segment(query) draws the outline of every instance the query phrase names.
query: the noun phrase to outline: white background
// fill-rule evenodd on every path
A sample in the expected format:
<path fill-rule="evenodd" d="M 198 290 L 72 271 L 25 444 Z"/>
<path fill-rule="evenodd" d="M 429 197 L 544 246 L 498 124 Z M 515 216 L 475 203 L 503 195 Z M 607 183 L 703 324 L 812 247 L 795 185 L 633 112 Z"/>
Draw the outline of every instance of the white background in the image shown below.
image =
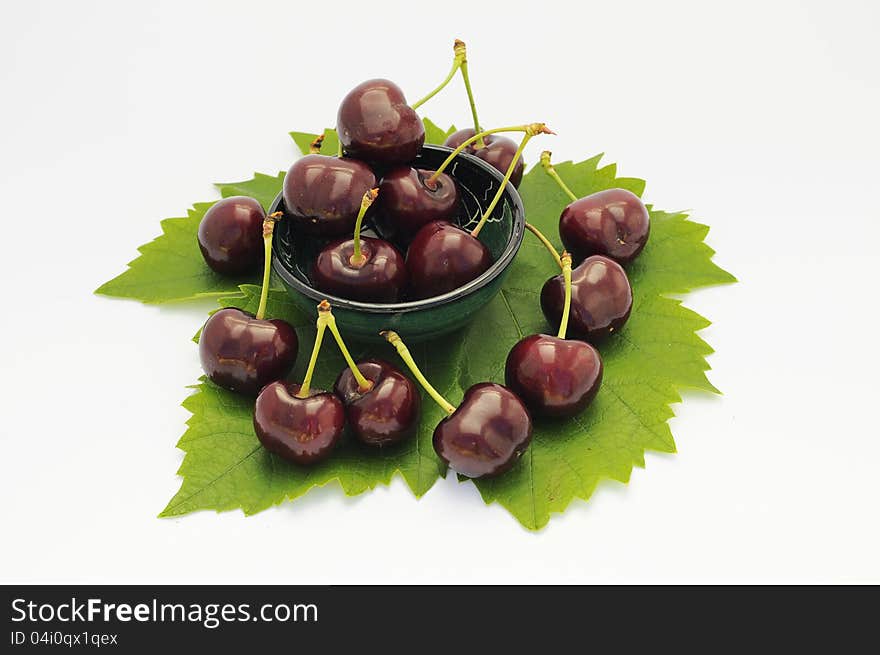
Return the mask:
<path fill-rule="evenodd" d="M 0 246 L 4 304 L 0 328 L 0 582 L 373 582 L 880 581 L 877 276 L 880 85 L 880 13 L 875 2 L 597 3 L 407 2 L 328 2 L 26 2 L 4 3 L 0 34 Z M 577 502 L 539 534 L 526 532 L 501 507 L 485 507 L 472 486 L 447 479 L 417 502 L 400 481 L 352 500 L 331 486 L 254 517 L 206 512 L 167 521 L 155 517 L 179 486 L 177 440 L 188 414 L 178 406 L 201 371 L 191 338 L 211 304 L 160 309 L 92 296 L 92 289 L 123 270 L 138 245 L 156 236 L 159 218 L 180 215 L 192 202 L 215 198 L 211 184 L 287 168 L 295 155 L 287 130 L 317 130 L 333 122 L 338 101 L 349 88 L 368 77 L 390 76 L 416 99 L 448 72 L 453 37 L 466 39 L 481 120 L 491 126 L 545 119 L 560 135 L 531 143 L 528 161 L 548 146 L 559 161 L 604 151 L 622 174 L 647 178 L 646 199 L 667 210 L 687 209 L 713 227 L 708 241 L 741 284 L 691 294 L 685 303 L 715 321 L 702 335 L 716 348 L 710 378 L 725 396 L 687 395 L 672 423 L 679 454 L 649 456 L 627 486 L 604 482 L 589 503 Z M 424 109 L 439 124 L 469 122 L 463 88 L 459 80 Z"/>

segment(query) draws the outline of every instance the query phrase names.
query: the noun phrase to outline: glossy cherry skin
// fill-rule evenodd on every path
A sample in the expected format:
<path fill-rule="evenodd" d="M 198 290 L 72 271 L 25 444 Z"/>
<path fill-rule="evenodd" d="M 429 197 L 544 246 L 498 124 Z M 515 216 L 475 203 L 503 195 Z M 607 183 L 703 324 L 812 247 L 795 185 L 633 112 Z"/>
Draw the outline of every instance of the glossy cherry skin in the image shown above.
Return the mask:
<path fill-rule="evenodd" d="M 288 171 L 283 183 L 283 197 L 287 215 L 297 230 L 311 235 L 327 237 L 338 237 L 352 232 L 365 193 L 376 186 L 376 177 L 370 168 L 361 161 L 314 154 L 309 154 L 296 161 Z"/>
<path fill-rule="evenodd" d="M 425 140 L 424 125 L 414 110 L 407 104 L 402 90 L 394 83 L 385 79 L 373 79 L 362 83 L 348 93 L 339 107 L 337 118 L 337 132 L 346 155 L 385 166 L 390 166 L 410 162 L 417 156 Z"/>
<path fill-rule="evenodd" d="M 233 196 L 219 201 L 210 207 L 200 222 L 198 230 L 198 242 L 203 256 L 209 267 L 219 273 L 231 275 L 255 271 L 263 261 L 263 244 L 262 227 L 266 215 L 260 203 L 252 198 L 244 196 Z"/>
<path fill-rule="evenodd" d="M 409 283 L 410 293 L 413 299 L 422 299 L 440 295 L 458 288 L 485 272 L 493 263 L 491 254 L 483 243 L 463 229 L 444 221 L 433 221 L 420 229 L 409 246 L 406 257 L 406 264 L 409 275 Z"/>
<path fill-rule="evenodd" d="M 504 175 L 514 158 L 519 147 L 517 143 L 511 139 L 498 134 L 493 134 L 482 138 L 485 144 L 484 148 L 477 149 L 475 144 L 468 145 L 463 152 L 474 155 L 490 164 Z M 475 135 L 475 131 L 471 128 L 465 128 L 454 133 L 445 140 L 444 145 L 451 148 L 456 149 L 465 141 Z M 510 182 L 514 187 L 518 187 L 522 179 L 524 171 L 524 162 L 521 156 L 511 175 Z"/>
<path fill-rule="evenodd" d="M 225 308 L 213 314 L 205 324 L 199 337 L 199 351 L 202 367 L 206 375 L 216 384 L 230 390 L 255 396 L 267 384 L 283 377 L 292 369 L 298 350 L 297 334 L 289 324 L 281 320 L 259 320 L 250 314 L 235 308 Z"/>
<path fill-rule="evenodd" d="M 565 247 L 572 255 L 574 261 L 578 262 L 592 255 L 605 255 L 620 263 L 626 263 L 632 260 L 642 251 L 650 233 L 650 218 L 646 207 L 639 197 L 627 190 L 616 188 L 595 193 L 572 202 L 562 212 L 559 224 L 559 233 Z"/>
<path fill-rule="evenodd" d="M 534 334 L 526 337 L 515 344 L 509 353 L 506 361 L 505 376 L 506 385 L 521 398 L 533 414 L 555 417 L 570 417 L 583 411 L 594 398 L 600 386 L 603 373 L 603 364 L 598 351 L 591 345 L 583 341 L 562 339 L 547 334 Z"/>
<path fill-rule="evenodd" d="M 385 234 L 391 238 L 409 241 L 426 224 L 434 220 L 454 221 L 459 210 L 459 195 L 458 188 L 453 178 L 443 173 L 429 186 L 426 182 L 435 172 L 404 166 L 395 168 L 384 176 L 380 185 L 379 200 L 381 207 L 378 218 Z"/>
<path fill-rule="evenodd" d="M 567 335 L 594 343 L 620 329 L 629 317 L 632 306 L 632 289 L 624 269 L 615 261 L 603 256 L 596 255 L 586 259 L 572 271 L 572 296 Z M 548 280 L 543 286 L 540 299 L 543 313 L 554 329 L 558 328 L 564 303 L 564 280 L 561 274 Z"/>
<path fill-rule="evenodd" d="M 254 428 L 258 438 L 265 448 L 286 460 L 306 465 L 315 463 L 326 458 L 342 437 L 345 426 L 345 410 L 342 403 L 334 394 L 321 390 L 311 389 L 308 398 L 300 398 L 295 395 L 300 391 L 301 385 L 276 381 L 266 386 L 257 397 L 253 420 Z"/>
<path fill-rule="evenodd" d="M 354 251 L 354 243 L 353 239 L 339 241 L 329 244 L 318 254 L 312 274 L 312 282 L 316 288 L 328 294 L 347 299 L 366 302 L 387 303 L 397 302 L 407 285 L 408 276 L 404 257 L 392 244 L 380 239 L 361 237 L 361 253 L 366 259 L 362 265 L 356 267 L 351 261 Z"/>
<path fill-rule="evenodd" d="M 527 448 L 532 438 L 532 424 L 530 415 L 525 405 L 512 391 L 502 385 L 491 383 L 477 383 L 467 390 L 461 403 L 454 413 L 440 421 L 433 434 L 433 446 L 439 457 L 458 473 L 471 478 L 491 477 L 507 471 Z"/>
<path fill-rule="evenodd" d="M 391 446 L 413 437 L 418 429 L 421 405 L 421 396 L 415 384 L 395 367 L 383 360 L 369 359 L 357 363 L 358 369 L 374 386 L 366 392 L 360 392 L 356 379 L 349 368 L 344 369 L 335 382 L 334 390 L 345 406 L 348 425 L 355 437 L 364 444 L 377 447 Z"/>

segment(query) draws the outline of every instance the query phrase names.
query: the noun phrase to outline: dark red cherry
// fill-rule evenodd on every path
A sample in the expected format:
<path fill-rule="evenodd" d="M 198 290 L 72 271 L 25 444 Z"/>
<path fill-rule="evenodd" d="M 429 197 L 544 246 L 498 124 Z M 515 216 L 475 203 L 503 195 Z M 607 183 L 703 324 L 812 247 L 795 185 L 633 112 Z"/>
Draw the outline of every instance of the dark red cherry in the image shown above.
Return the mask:
<path fill-rule="evenodd" d="M 209 267 L 221 274 L 241 274 L 256 270 L 263 261 L 263 222 L 266 217 L 265 212 L 259 202 L 252 198 L 243 196 L 235 196 L 220 200 L 209 208 L 200 222 L 198 230 L 198 242 L 203 256 Z"/>
<path fill-rule="evenodd" d="M 437 220 L 454 221 L 459 209 L 459 194 L 455 180 L 442 172 L 435 182 L 427 182 L 435 171 L 416 169 L 405 165 L 394 169 L 385 175 L 380 185 L 379 198 L 381 209 L 377 219 L 381 224 L 384 233 L 391 238 L 409 241 L 424 224 Z"/>
<path fill-rule="evenodd" d="M 339 107 L 337 118 L 337 132 L 346 155 L 367 161 L 389 166 L 410 162 L 417 156 L 425 140 L 424 125 L 414 110 L 407 104 L 402 90 L 394 83 L 385 79 L 373 79 L 362 83 L 348 93 Z"/>
<path fill-rule="evenodd" d="M 624 269 L 615 261 L 604 256 L 596 255 L 586 259 L 572 271 L 572 295 L 568 328 L 568 336 L 595 342 L 621 328 L 629 317 L 632 306 L 632 289 Z M 558 328 L 564 304 L 564 280 L 561 274 L 547 280 L 541 291 L 541 305 L 544 315 L 554 328 Z"/>
<path fill-rule="evenodd" d="M 475 144 L 468 145 L 463 152 L 474 155 L 490 164 L 504 175 L 514 158 L 519 147 L 517 143 L 511 139 L 498 134 L 493 134 L 482 138 L 485 144 L 484 148 L 477 149 Z M 448 147 L 455 149 L 468 139 L 474 136 L 475 132 L 473 128 L 459 130 L 446 138 L 444 144 Z M 524 161 L 520 156 L 509 181 L 514 187 L 518 187 L 522 179 L 524 170 Z"/>
<path fill-rule="evenodd" d="M 508 470 L 529 445 L 532 435 L 532 422 L 526 406 L 512 391 L 502 385 L 491 383 L 479 383 L 470 387 L 455 412 L 440 422 L 433 433 L 433 443 L 435 451 L 457 473 L 473 478 L 495 476 Z"/>
<path fill-rule="evenodd" d="M 253 421 L 255 431 L 262 445 L 271 452 L 287 460 L 300 464 L 312 464 L 326 458 L 342 437 L 345 424 L 345 410 L 341 401 L 332 393 L 311 388 L 307 398 L 296 397 L 302 385 L 277 381 L 266 386 L 256 399 Z"/>
<path fill-rule="evenodd" d="M 414 382 L 392 365 L 382 360 L 369 359 L 357 363 L 357 369 L 374 385 L 367 392 L 361 392 L 357 381 L 349 368 L 344 369 L 335 382 L 334 389 L 345 405 L 348 424 L 356 438 L 367 445 L 380 447 L 393 445 L 412 437 L 418 431 L 421 402 L 420 393 Z"/>
<path fill-rule="evenodd" d="M 268 383 L 283 377 L 292 369 L 298 350 L 297 334 L 289 324 L 281 320 L 258 320 L 252 314 L 233 308 L 225 308 L 213 314 L 205 324 L 199 338 L 199 350 L 202 367 L 208 378 L 216 384 L 233 391 L 255 395 Z"/>
<path fill-rule="evenodd" d="M 533 413 L 553 417 L 569 417 L 579 413 L 593 400 L 601 384 L 603 367 L 600 355 L 593 346 L 583 341 L 568 340 L 544 334 L 529 335 L 521 340 L 511 349 L 506 360 L 505 377 L 506 385 L 519 396 Z"/>
<path fill-rule="evenodd" d="M 483 243 L 463 229 L 443 221 L 434 221 L 421 228 L 409 246 L 406 257 L 406 264 L 409 275 L 410 293 L 415 300 L 436 296 L 458 288 L 485 272 L 493 263 L 491 254 Z"/>
<path fill-rule="evenodd" d="M 316 288 L 328 294 L 347 299 L 366 302 L 393 303 L 399 299 L 407 284 L 407 270 L 403 255 L 392 245 L 385 240 L 360 236 L 363 263 L 358 266 L 353 263 L 354 247 L 354 240 L 350 239 L 334 242 L 325 247 L 317 257 L 312 275 L 312 282 Z"/>
<path fill-rule="evenodd" d="M 650 228 L 650 218 L 646 207 L 639 197 L 627 190 L 616 188 L 595 193 L 572 202 L 562 211 L 559 224 L 559 233 L 565 247 L 572 255 L 574 261 L 578 262 L 592 255 L 605 255 L 621 263 L 628 263 L 640 253 L 648 239 Z"/>
<path fill-rule="evenodd" d="M 365 193 L 376 186 L 376 179 L 371 169 L 361 161 L 314 154 L 309 154 L 296 161 L 288 171 L 283 183 L 283 197 L 286 210 L 286 220 L 290 220 L 296 230 L 312 235 L 327 237 L 338 237 L 352 232 Z"/>

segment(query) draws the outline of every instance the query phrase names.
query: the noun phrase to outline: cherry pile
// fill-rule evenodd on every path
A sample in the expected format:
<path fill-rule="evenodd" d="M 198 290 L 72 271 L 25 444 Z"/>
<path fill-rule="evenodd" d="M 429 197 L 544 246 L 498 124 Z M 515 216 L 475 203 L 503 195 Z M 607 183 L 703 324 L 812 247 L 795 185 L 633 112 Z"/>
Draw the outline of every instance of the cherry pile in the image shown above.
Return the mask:
<path fill-rule="evenodd" d="M 282 190 L 284 210 L 267 216 L 257 200 L 245 197 L 225 198 L 211 207 L 199 225 L 198 242 L 207 265 L 220 274 L 236 275 L 262 267 L 264 281 L 256 314 L 228 307 L 209 317 L 200 335 L 199 352 L 205 375 L 222 388 L 256 397 L 253 421 L 256 435 L 266 449 L 298 465 L 311 465 L 329 456 L 347 432 L 367 447 L 390 447 L 414 436 L 421 422 L 421 397 L 417 385 L 393 365 L 380 359 L 353 361 L 327 299 L 319 303 L 315 337 L 305 376 L 299 383 L 286 380 L 297 358 L 299 342 L 295 329 L 283 320 L 266 318 L 274 225 L 279 220 L 289 221 L 291 231 L 326 241 L 316 257 L 310 275 L 313 286 L 331 296 L 376 303 L 429 298 L 457 289 L 485 272 L 494 261 L 479 236 L 509 183 L 518 187 L 524 172 L 522 152 L 532 136 L 553 133 L 541 122 L 484 130 L 479 123 L 468 76 L 465 43 L 455 41 L 453 66 L 445 81 L 419 101 L 409 106 L 401 89 L 389 80 L 373 79 L 358 85 L 343 98 L 337 113 L 338 156 L 321 155 L 322 136 L 313 142 L 310 153 L 293 163 L 285 177 Z M 624 266 L 640 254 L 649 236 L 649 213 L 639 197 L 623 189 L 611 189 L 578 198 L 558 175 L 545 150 L 540 164 L 572 201 L 560 213 L 559 234 L 566 250 L 560 254 L 537 227 L 525 225 L 545 246 L 561 272 L 547 280 L 540 291 L 541 310 L 556 333 L 527 335 L 511 348 L 505 363 L 505 385 L 483 381 L 468 388 L 457 407 L 448 402 L 422 374 L 401 336 L 390 329 L 382 333 L 429 396 L 447 413 L 432 432 L 435 451 L 454 471 L 472 478 L 499 475 L 512 467 L 533 438 L 532 415 L 561 418 L 578 415 L 594 400 L 603 379 L 603 361 L 596 346 L 624 326 L 632 310 L 633 294 Z M 413 166 L 426 138 L 423 124 L 415 110 L 445 87 L 458 71 L 462 75 L 475 127 L 455 132 L 445 141 L 451 153 L 435 171 Z M 455 176 L 444 171 L 463 151 L 482 159 L 504 174 L 503 181 L 475 227 L 469 231 L 459 225 L 460 191 Z M 347 364 L 330 391 L 311 387 L 324 335 L 329 328 Z M 368 215 L 393 242 L 361 234 Z M 523 133 L 519 145 L 502 134 Z"/>

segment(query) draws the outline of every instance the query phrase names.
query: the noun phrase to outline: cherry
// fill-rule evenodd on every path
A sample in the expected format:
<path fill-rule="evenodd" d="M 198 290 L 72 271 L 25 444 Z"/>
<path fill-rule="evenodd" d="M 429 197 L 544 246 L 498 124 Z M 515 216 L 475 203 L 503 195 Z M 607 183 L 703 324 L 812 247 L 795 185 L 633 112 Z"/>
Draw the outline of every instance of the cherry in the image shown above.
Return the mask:
<path fill-rule="evenodd" d="M 312 275 L 312 282 L 317 289 L 339 297 L 366 302 L 392 303 L 397 301 L 407 285 L 407 272 L 404 257 L 392 244 L 380 239 L 362 237 L 360 233 L 364 215 L 376 197 L 379 189 L 371 189 L 364 194 L 355 225 L 353 239 L 340 240 L 329 244 L 318 253 Z"/>
<path fill-rule="evenodd" d="M 532 422 L 526 406 L 511 390 L 502 385 L 484 382 L 473 385 L 467 390 L 461 403 L 454 413 L 441 421 L 435 429 L 433 436 L 433 446 L 439 457 L 457 472 L 471 478 L 493 477 L 509 470 L 527 448 L 532 438 Z"/>
<path fill-rule="evenodd" d="M 345 409 L 339 398 L 332 393 L 310 387 L 325 331 L 333 317 L 326 299 L 318 305 L 317 331 L 306 373 L 301 384 L 276 381 L 263 388 L 256 400 L 253 421 L 256 434 L 265 448 L 285 459 L 301 464 L 312 464 L 326 458 L 343 436 L 345 425 Z"/>
<path fill-rule="evenodd" d="M 606 255 L 621 263 L 628 263 L 641 252 L 649 236 L 650 227 L 648 211 L 638 196 L 625 189 L 609 189 L 578 199 L 566 206 L 560 218 L 559 229 L 560 236 L 567 249 L 571 249 L 579 260 L 594 254 Z"/>
<path fill-rule="evenodd" d="M 215 313 L 208 319 L 199 337 L 199 350 L 202 367 L 209 379 L 216 384 L 232 391 L 255 395 L 268 383 L 285 376 L 294 364 L 298 349 L 298 340 L 295 332 L 289 324 L 281 320 L 258 320 L 254 315 L 235 308 L 225 308 Z"/>
<path fill-rule="evenodd" d="M 541 163 L 545 170 L 572 200 L 562 212 L 559 224 L 559 233 L 563 243 L 578 262 L 592 255 L 605 255 L 620 263 L 628 263 L 640 254 L 648 239 L 650 230 L 650 217 L 646 207 L 639 197 L 627 190 L 619 188 L 605 190 L 579 198 L 567 187 L 550 162 L 550 153 L 546 151 L 541 155 Z"/>
<path fill-rule="evenodd" d="M 493 261 L 490 251 L 483 243 L 461 228 L 444 221 L 432 221 L 419 230 L 410 245 L 405 260 L 409 278 L 410 295 L 415 299 L 422 299 L 439 295 L 456 289 L 479 276 L 489 268 Z"/>
<path fill-rule="evenodd" d="M 384 176 L 380 185 L 381 209 L 378 218 L 384 233 L 392 238 L 409 241 L 423 225 L 436 220 L 453 221 L 457 215 L 460 203 L 458 188 L 453 178 L 442 173 L 436 181 L 428 182 L 434 171 L 419 169 L 404 166 L 393 169 Z"/>
<path fill-rule="evenodd" d="M 363 195 L 376 186 L 376 177 L 368 166 L 361 161 L 317 154 L 321 137 L 312 144 L 312 153 L 301 158 L 292 165 L 284 179 L 283 192 L 284 203 L 289 217 L 298 230 L 311 235 L 327 237 L 337 237 L 351 232 L 355 224 Z"/>
<path fill-rule="evenodd" d="M 543 334 L 533 334 L 519 341 L 511 350 L 506 361 L 505 384 L 523 400 L 533 412 L 547 416 L 568 417 L 579 413 L 594 399 L 602 380 L 603 366 L 598 352 L 590 343 Z"/>
<path fill-rule="evenodd" d="M 221 200 L 210 207 L 201 220 L 198 230 L 198 243 L 203 256 L 209 267 L 218 273 L 232 275 L 246 273 L 257 268 L 262 257 L 262 229 L 265 213 L 259 202 L 252 198 L 243 196 L 233 196 Z"/>
<path fill-rule="evenodd" d="M 365 302 L 386 303 L 394 303 L 398 301 L 407 283 L 407 272 L 404 257 L 393 245 L 381 239 L 361 237 L 361 250 L 364 263 L 359 266 L 355 265 L 354 241 L 350 239 L 333 242 L 324 248 L 317 257 L 312 277 L 315 288 L 333 296 Z"/>
<path fill-rule="evenodd" d="M 485 145 L 477 148 L 477 144 L 471 144 L 464 149 L 465 153 L 473 155 L 481 159 L 503 173 L 509 168 L 512 162 L 516 161 L 510 181 L 514 187 L 518 187 L 521 182 L 524 171 L 524 161 L 520 158 L 515 159 L 518 147 L 516 142 L 506 137 L 498 135 L 489 135 L 482 139 Z M 450 135 L 444 142 L 445 146 L 455 149 L 475 135 L 474 128 L 465 128 Z"/>
<path fill-rule="evenodd" d="M 341 438 L 345 427 L 345 411 L 341 401 L 333 393 L 311 389 L 302 395 L 302 385 L 277 381 L 265 387 L 257 397 L 253 420 L 254 428 L 258 438 L 266 449 L 287 460 L 300 464 L 312 464 L 326 458 Z"/>
<path fill-rule="evenodd" d="M 337 132 L 345 155 L 387 166 L 410 162 L 417 156 L 425 140 L 425 127 L 412 107 L 407 105 L 403 92 L 397 85 L 387 79 L 372 79 L 358 85 L 345 96 L 339 108 L 337 118 Z"/>
<path fill-rule="evenodd" d="M 294 329 L 286 322 L 278 319 L 265 320 L 271 262 L 271 246 L 274 223 L 281 214 L 277 212 L 266 218 L 263 225 L 264 259 L 263 285 L 259 306 L 255 315 L 233 308 L 222 309 L 211 316 L 205 324 L 199 338 L 199 353 L 203 370 L 212 382 L 230 390 L 253 395 L 257 394 L 263 386 L 286 375 L 294 364 L 298 349 L 298 340 Z"/>
<path fill-rule="evenodd" d="M 381 447 L 396 444 L 414 436 L 418 428 L 420 415 L 421 397 L 415 384 L 395 367 L 383 360 L 368 359 L 356 363 L 356 368 L 370 384 L 364 388 L 359 384 L 350 368 L 343 369 L 335 383 L 334 390 L 345 406 L 348 425 L 357 439 L 367 445 Z"/>
<path fill-rule="evenodd" d="M 396 333 L 388 331 L 382 334 L 394 346 L 415 377 L 432 397 L 449 415 L 440 421 L 433 432 L 433 446 L 438 455 L 456 472 L 471 478 L 496 476 L 510 469 L 529 445 L 532 435 L 532 424 L 530 415 L 525 405 L 510 389 L 495 383 L 479 383 L 472 386 L 466 391 L 460 405 L 456 408 L 443 398 L 425 378 L 414 361 L 408 349 Z"/>
<path fill-rule="evenodd" d="M 561 317 L 559 331 L 556 336 L 541 334 L 527 336 L 514 345 L 507 357 L 505 371 L 505 382 L 525 403 L 533 412 L 547 416 L 568 417 L 579 413 L 593 400 L 601 384 L 603 369 L 602 360 L 597 350 L 587 342 L 565 340 L 569 311 L 565 311 Z M 571 257 L 567 252 L 560 258 L 563 268 L 566 310 L 570 309 L 571 297 Z M 551 245 L 553 256 L 558 256 Z"/>
<path fill-rule="evenodd" d="M 617 262 L 604 256 L 594 255 L 585 260 L 572 271 L 572 294 L 569 330 L 578 338 L 593 342 L 603 338 L 622 327 L 628 318 L 632 307 L 632 291 L 626 272 Z M 563 313 L 565 292 L 565 283 L 562 275 L 557 275 L 546 282 L 542 287 L 540 300 L 544 315 L 553 327 L 559 325 Z"/>

